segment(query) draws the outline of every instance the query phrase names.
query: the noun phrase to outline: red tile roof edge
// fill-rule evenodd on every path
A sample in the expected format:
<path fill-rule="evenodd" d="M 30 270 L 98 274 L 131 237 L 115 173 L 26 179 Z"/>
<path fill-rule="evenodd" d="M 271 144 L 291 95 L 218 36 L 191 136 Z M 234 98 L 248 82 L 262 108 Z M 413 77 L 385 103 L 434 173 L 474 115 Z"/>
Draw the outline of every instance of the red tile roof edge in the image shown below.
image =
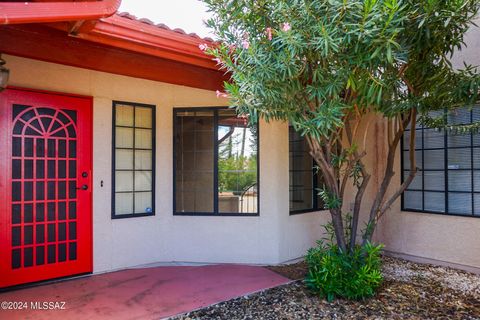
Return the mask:
<path fill-rule="evenodd" d="M 0 2 L 0 25 L 11 24 L 42 23 L 46 23 L 85 20 L 94 20 L 111 16 L 117 11 L 121 4 L 121 0 L 78 1 L 72 0 L 67 1 L 51 2 L 20 1 L 12 2 Z"/>
<path fill-rule="evenodd" d="M 127 12 L 118 12 L 114 15 L 144 24 L 156 27 L 160 29 L 166 30 L 169 31 L 186 36 L 191 38 L 204 40 L 206 42 L 213 43 L 215 42 L 212 38 L 208 37 L 200 37 L 198 34 L 194 33 L 188 33 L 183 30 L 184 29 L 179 28 L 175 28 L 173 29 L 166 25 L 167 24 L 159 23 L 157 24 L 150 20 L 146 18 L 139 18 Z"/>

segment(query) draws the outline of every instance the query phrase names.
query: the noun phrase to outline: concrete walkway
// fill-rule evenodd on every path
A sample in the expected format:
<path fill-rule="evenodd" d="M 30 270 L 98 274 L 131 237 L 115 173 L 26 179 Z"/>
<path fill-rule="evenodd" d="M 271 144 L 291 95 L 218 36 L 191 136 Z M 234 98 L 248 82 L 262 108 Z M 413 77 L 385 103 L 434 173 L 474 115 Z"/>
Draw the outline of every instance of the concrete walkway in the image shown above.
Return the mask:
<path fill-rule="evenodd" d="M 38 320 L 69 319 L 160 319 L 179 314 L 261 290 L 287 283 L 289 280 L 267 269 L 261 267 L 241 265 L 209 265 L 205 266 L 184 266 L 132 269 L 87 277 L 7 292 L 0 294 L 0 302 L 6 301 L 16 303 L 16 307 L 24 310 L 4 310 L 4 303 L 0 311 L 0 319 L 33 319 Z"/>

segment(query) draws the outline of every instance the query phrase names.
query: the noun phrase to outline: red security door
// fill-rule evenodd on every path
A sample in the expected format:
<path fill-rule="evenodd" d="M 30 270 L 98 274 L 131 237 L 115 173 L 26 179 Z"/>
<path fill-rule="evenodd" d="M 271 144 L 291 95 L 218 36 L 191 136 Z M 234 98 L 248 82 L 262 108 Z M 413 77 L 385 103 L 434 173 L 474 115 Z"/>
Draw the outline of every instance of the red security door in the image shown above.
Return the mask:
<path fill-rule="evenodd" d="M 0 288 L 21 284 L 83 273 L 92 272 L 92 197 L 91 190 L 92 162 L 92 102 L 90 98 L 78 97 L 16 89 L 8 89 L 0 94 Z"/>

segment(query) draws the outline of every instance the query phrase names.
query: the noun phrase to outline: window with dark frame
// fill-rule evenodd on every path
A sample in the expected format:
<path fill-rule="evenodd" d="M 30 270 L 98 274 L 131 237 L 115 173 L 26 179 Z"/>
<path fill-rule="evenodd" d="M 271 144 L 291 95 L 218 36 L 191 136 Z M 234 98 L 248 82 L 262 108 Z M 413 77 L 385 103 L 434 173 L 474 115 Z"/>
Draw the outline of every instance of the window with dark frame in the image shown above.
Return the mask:
<path fill-rule="evenodd" d="M 402 196 L 402 210 L 453 215 L 480 217 L 480 134 L 457 134 L 421 126 L 417 124 L 415 137 L 416 143 L 415 152 L 418 171 L 414 179 Z M 467 124 L 480 121 L 480 111 L 478 107 L 471 108 L 462 108 L 448 114 L 445 118 L 449 124 Z M 402 182 L 410 173 L 409 152 L 409 143 L 411 132 L 410 127 L 404 134 L 402 145 Z"/>
<path fill-rule="evenodd" d="M 315 163 L 309 152 L 309 147 L 304 137 L 294 130 L 293 126 L 289 126 L 289 207 L 291 215 L 322 210 L 324 209 L 322 200 L 318 194 L 318 189 L 322 187 L 322 182 L 321 175 L 316 168 Z"/>
<path fill-rule="evenodd" d="M 180 108 L 174 109 L 174 215 L 202 215 L 247 216 L 258 215 L 258 125 L 251 125 L 247 118 L 237 116 L 235 110 L 224 107 Z"/>
<path fill-rule="evenodd" d="M 155 215 L 155 203 L 154 199 L 155 191 L 155 106 L 135 103 L 114 101 L 113 105 L 112 132 L 113 136 L 112 153 L 112 219 Z"/>

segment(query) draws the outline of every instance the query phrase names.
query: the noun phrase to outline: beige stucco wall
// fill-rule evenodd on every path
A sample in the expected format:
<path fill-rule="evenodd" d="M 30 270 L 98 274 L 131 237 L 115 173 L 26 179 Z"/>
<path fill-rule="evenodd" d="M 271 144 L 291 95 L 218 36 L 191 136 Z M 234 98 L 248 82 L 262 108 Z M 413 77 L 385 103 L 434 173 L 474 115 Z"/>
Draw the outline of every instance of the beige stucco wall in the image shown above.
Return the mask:
<path fill-rule="evenodd" d="M 281 213 L 279 216 L 279 235 L 280 261 L 289 261 L 299 258 L 299 253 L 304 254 L 308 249 L 314 245 L 316 241 L 324 236 L 324 230 L 322 226 L 330 221 L 330 214 L 326 211 L 311 212 L 293 215 L 289 215 L 289 131 L 287 123 L 276 123 L 278 134 L 278 139 L 276 139 L 276 144 L 271 146 L 267 152 L 274 152 L 276 160 L 276 164 L 277 169 L 276 176 L 276 187 L 279 195 L 276 199 L 277 204 Z"/>
<path fill-rule="evenodd" d="M 470 270 L 480 267 L 480 219 L 476 217 L 466 217 L 402 211 L 399 199 L 385 215 L 379 224 L 375 234 L 375 240 L 385 244 L 385 250 L 391 253 L 422 262 L 429 262 L 450 265 Z M 401 172 L 400 161 L 400 152 L 397 152 L 395 168 L 396 174 L 392 182 L 392 190 L 400 185 L 400 176 Z M 385 153 L 380 149 L 378 155 L 379 159 L 385 159 Z M 379 138 L 378 145 L 387 143 Z"/>
<path fill-rule="evenodd" d="M 290 216 L 288 210 L 288 125 L 284 123 L 260 123 L 260 217 L 197 217 L 172 215 L 172 150 L 172 112 L 174 107 L 214 106 L 225 105 L 227 101 L 217 99 L 214 92 L 138 79 L 9 56 L 4 56 L 11 71 L 10 85 L 84 95 L 94 97 L 94 197 L 93 205 L 94 227 L 94 271 L 99 272 L 150 263 L 175 261 L 202 262 L 277 263 L 298 258 L 322 236 L 322 225 L 329 220 L 329 214 L 324 211 Z M 157 105 L 156 194 L 156 216 L 115 220 L 110 219 L 111 179 L 111 109 L 112 99 Z M 385 244 L 388 251 L 412 257 L 419 257 L 480 268 L 480 219 L 407 212 L 401 212 L 399 200 L 378 226 L 374 239 Z M 368 152 L 365 161 L 372 176 L 362 207 L 362 218 L 366 217 L 384 169 L 383 164 L 386 150 L 385 125 L 373 115 L 361 125 L 366 133 L 363 141 Z M 480 39 L 478 31 L 467 34 L 468 49 L 456 54 L 452 62 L 458 67 L 462 67 L 462 61 L 480 65 Z M 348 186 L 344 209 L 350 209 L 352 190 Z M 399 186 L 400 178 L 397 174 L 392 186 Z M 395 171 L 400 174 L 399 152 Z M 103 179 L 104 187 L 99 186 Z"/>
<path fill-rule="evenodd" d="M 292 217 L 288 213 L 288 126 L 282 123 L 260 124 L 260 217 L 209 217 L 172 216 L 173 170 L 172 151 L 173 107 L 213 106 L 226 105 L 226 101 L 217 99 L 214 92 L 99 72 L 11 56 L 4 56 L 11 71 L 10 85 L 29 88 L 93 96 L 94 163 L 93 168 L 93 208 L 94 272 L 100 272 L 151 263 L 176 261 L 193 262 L 228 262 L 270 264 L 298 258 L 319 238 L 320 226 L 327 213 L 310 213 Z M 112 100 L 126 101 L 156 105 L 157 115 L 156 148 L 156 215 L 152 217 L 142 217 L 111 220 L 111 150 Z M 100 187 L 101 180 L 105 186 Z"/>
<path fill-rule="evenodd" d="M 387 253 L 422 262 L 430 262 L 440 264 L 444 264 L 475 271 L 480 271 L 480 217 L 466 217 L 401 211 L 400 198 L 385 215 L 380 222 L 374 234 L 374 241 L 384 243 Z M 386 125 L 379 116 L 369 115 L 366 119 L 362 120 L 360 130 L 364 136 L 359 139 L 358 143 L 360 148 L 367 151 L 364 161 L 368 171 L 372 176 L 363 200 L 359 228 L 359 234 L 364 227 L 368 217 L 369 211 L 384 173 L 387 149 L 386 133 Z M 400 184 L 401 167 L 400 162 L 400 150 L 397 150 L 395 169 L 396 174 L 392 181 L 389 194 L 393 193 Z M 350 182 L 346 192 L 343 211 L 351 210 L 355 190 Z"/>
<path fill-rule="evenodd" d="M 475 268 L 480 268 L 480 218 L 449 216 L 423 213 L 405 212 L 400 211 L 400 201 L 397 201 L 378 227 L 376 234 L 376 239 L 385 243 L 386 250 L 404 255 L 409 258 L 424 261 L 431 260 L 436 263 L 444 262 L 468 269 Z M 480 29 L 473 26 L 466 36 L 465 40 L 467 47 L 455 53 L 452 60 L 454 67 L 463 68 L 463 62 L 474 65 L 480 65 Z M 397 187 L 400 183 L 400 152 L 398 152 L 396 166 L 397 175 L 393 184 Z M 384 135 L 379 135 L 376 142 L 380 146 L 385 145 Z M 380 150 L 377 155 L 380 159 L 384 158 L 385 153 Z M 480 22 L 480 17 L 476 23 Z"/>

